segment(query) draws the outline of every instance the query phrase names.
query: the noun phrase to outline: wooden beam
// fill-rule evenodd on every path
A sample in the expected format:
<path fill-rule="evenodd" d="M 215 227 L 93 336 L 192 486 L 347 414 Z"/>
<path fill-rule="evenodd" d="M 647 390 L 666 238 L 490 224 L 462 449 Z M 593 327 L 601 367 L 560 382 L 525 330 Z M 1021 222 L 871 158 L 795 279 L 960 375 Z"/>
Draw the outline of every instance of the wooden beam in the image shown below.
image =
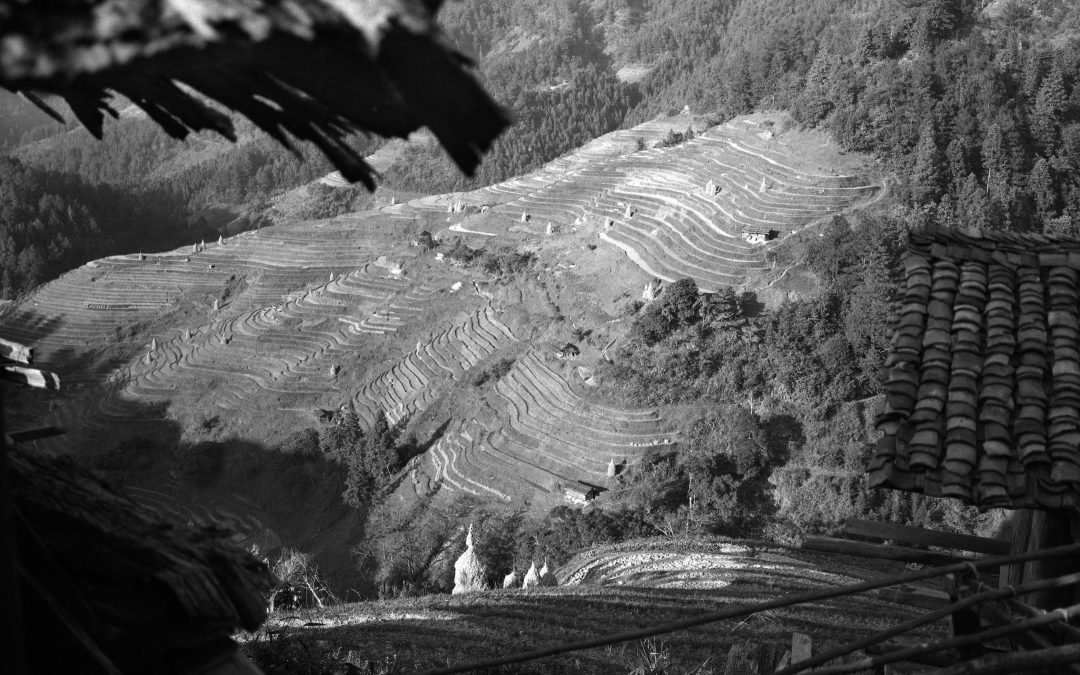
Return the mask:
<path fill-rule="evenodd" d="M 66 434 L 65 430 L 54 426 L 50 426 L 9 432 L 5 437 L 9 444 L 27 442 L 56 436 Z"/>
<path fill-rule="evenodd" d="M 26 346 L 6 339 L 0 338 L 0 357 L 28 365 L 32 362 L 33 354 L 32 348 Z"/>
<path fill-rule="evenodd" d="M 923 528 L 854 518 L 850 518 L 845 521 L 844 530 L 846 534 L 881 539 L 893 540 L 907 544 L 934 546 L 990 555 L 1007 555 L 1010 551 L 1010 542 L 977 536 L 950 533 Z"/>
<path fill-rule="evenodd" d="M 935 566 L 973 560 L 973 558 L 939 552 L 927 551 L 905 547 L 870 543 L 830 537 L 816 536 L 807 536 L 802 543 L 802 549 L 875 558 L 889 559 L 906 562 L 913 562 Z"/>
<path fill-rule="evenodd" d="M 910 662 L 941 668 L 955 663 L 956 659 L 954 654 L 940 652 L 938 653 L 925 654 L 910 659 Z M 892 641 L 868 646 L 864 650 L 866 654 L 873 656 L 890 653 L 896 651 L 907 648 L 911 645 Z"/>
<path fill-rule="evenodd" d="M 56 374 L 46 371 L 18 366 L 7 365 L 0 368 L 0 374 L 6 380 L 36 388 L 49 389 L 60 389 L 60 379 Z"/>

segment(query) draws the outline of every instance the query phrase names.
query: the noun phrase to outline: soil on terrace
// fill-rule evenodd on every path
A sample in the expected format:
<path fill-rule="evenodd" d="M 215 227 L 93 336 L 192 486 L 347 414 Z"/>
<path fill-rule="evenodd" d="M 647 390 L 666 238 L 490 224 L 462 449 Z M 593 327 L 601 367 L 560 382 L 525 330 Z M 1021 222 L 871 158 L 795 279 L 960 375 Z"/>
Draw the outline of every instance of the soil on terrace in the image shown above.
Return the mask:
<path fill-rule="evenodd" d="M 0 335 L 34 346 L 38 364 L 59 373 L 65 386 L 59 395 L 22 394 L 10 404 L 11 427 L 48 423 L 68 429 L 67 435 L 38 444 L 46 451 L 122 457 L 102 464 L 137 499 L 186 522 L 210 522 L 236 531 L 236 542 L 266 551 L 282 543 L 308 549 L 342 594 L 350 587 L 349 547 L 361 536 L 362 513 L 341 506 L 339 490 L 324 487 L 334 469 L 318 461 L 289 464 L 274 449 L 299 430 L 319 425 L 313 412 L 337 409 L 351 401 L 368 425 L 380 414 L 399 422 L 429 450 L 411 461 L 399 477 L 397 499 L 463 492 L 494 499 L 527 501 L 540 510 L 565 502 L 564 488 L 583 483 L 600 489 L 602 504 L 621 484 L 606 475 L 609 461 L 627 471 L 648 452 L 678 442 L 678 433 L 663 412 L 596 398 L 587 381 L 591 370 L 631 324 L 631 308 L 651 280 L 691 277 L 707 292 L 728 284 L 771 303 L 815 287 L 799 270 L 774 269 L 768 253 L 778 240 L 756 245 L 747 240 L 772 232 L 782 238 L 879 199 L 885 185 L 870 172 L 866 158 L 839 154 L 822 133 L 798 131 L 783 114 L 760 114 L 716 125 L 688 115 L 661 118 L 601 138 L 531 174 L 472 192 L 421 197 L 327 220 L 287 223 L 165 252 L 138 252 L 87 263 L 0 310 Z M 531 251 L 537 259 L 527 272 L 499 279 L 446 256 L 458 239 L 475 249 Z M 177 468 L 206 441 L 224 443 L 223 454 L 207 459 L 196 476 Z M 474 385 L 475 374 L 500 360 L 514 363 L 503 377 Z M 663 148 L 667 134 L 691 129 L 694 139 Z M 441 243 L 433 251 L 413 243 L 425 230 Z M 555 354 L 570 341 L 581 353 L 566 361 Z"/>

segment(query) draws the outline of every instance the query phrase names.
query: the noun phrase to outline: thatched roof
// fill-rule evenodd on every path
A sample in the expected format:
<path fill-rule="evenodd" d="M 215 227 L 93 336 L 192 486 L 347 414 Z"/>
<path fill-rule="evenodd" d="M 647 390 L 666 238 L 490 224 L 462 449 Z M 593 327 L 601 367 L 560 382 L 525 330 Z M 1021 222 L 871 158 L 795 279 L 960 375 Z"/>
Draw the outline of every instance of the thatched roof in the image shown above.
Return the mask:
<path fill-rule="evenodd" d="M 434 22 L 439 0 L 86 0 L 78 3 L 59 0 L 0 0 L 0 86 L 22 93 L 59 119 L 38 94 L 55 94 L 65 99 L 80 122 L 100 138 L 104 114 L 117 115 L 110 102 L 115 92 L 139 106 L 170 135 L 182 139 L 192 131 L 210 129 L 234 140 L 233 128 L 228 116 L 205 103 L 208 98 L 241 114 L 291 149 L 290 136 L 315 143 L 348 180 L 372 185 L 373 171 L 343 140 L 357 130 L 402 137 L 421 127 L 428 126 L 463 172 L 471 173 L 496 135 L 507 125 L 507 118 L 464 69 L 465 59 L 446 44 Z"/>
<path fill-rule="evenodd" d="M 960 499 L 983 508 L 995 507 L 1060 509 L 1076 507 L 1080 496 L 1080 241 L 1043 235 L 934 229 L 912 232 L 905 260 L 906 283 L 885 374 L 886 406 L 877 423 L 883 434 L 869 466 L 870 484 Z"/>
<path fill-rule="evenodd" d="M 271 580 L 266 566 L 228 542 L 218 531 L 174 525 L 117 492 L 68 459 L 51 459 L 13 446 L 6 451 L 12 475 L 12 492 L 27 660 L 32 664 L 31 672 L 166 672 L 201 672 L 204 665 L 229 658 L 237 649 L 228 637 L 238 629 L 254 630 L 265 618 Z"/>

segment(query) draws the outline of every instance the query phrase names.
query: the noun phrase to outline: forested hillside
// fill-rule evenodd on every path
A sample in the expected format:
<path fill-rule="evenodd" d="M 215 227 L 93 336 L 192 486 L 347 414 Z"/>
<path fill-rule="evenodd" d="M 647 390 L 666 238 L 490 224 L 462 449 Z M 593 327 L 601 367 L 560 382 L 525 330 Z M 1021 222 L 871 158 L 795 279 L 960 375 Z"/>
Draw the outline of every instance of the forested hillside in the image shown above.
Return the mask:
<path fill-rule="evenodd" d="M 417 145 L 383 175 L 385 186 L 424 194 L 475 188 L 530 171 L 600 135 L 685 106 L 719 120 L 758 109 L 790 109 L 799 122 L 831 130 L 842 147 L 876 154 L 901 178 L 901 197 L 924 218 L 946 223 L 969 222 L 989 227 L 1071 229 L 1080 215 L 1078 101 L 1080 10 L 1073 3 L 1048 0 L 986 3 L 975 0 L 722 0 L 650 3 L 614 0 L 544 2 L 472 0 L 446 5 L 440 17 L 447 32 L 463 51 L 476 59 L 480 80 L 515 115 L 516 123 L 494 146 L 474 179 L 459 174 L 437 146 Z M 133 192 L 151 189 L 193 213 L 212 205 L 242 206 L 253 213 L 266 209 L 268 199 L 327 173 L 330 166 L 314 152 L 303 162 L 241 123 L 237 146 L 207 135 L 177 144 L 141 115 L 128 113 L 106 127 L 106 140 L 98 144 L 84 130 L 55 134 L 63 129 L 12 96 L 3 96 L 4 145 L 30 166 L 76 176 L 90 185 L 108 184 Z M 640 82 L 620 82 L 615 73 L 628 64 L 639 64 L 648 73 Z M 355 139 L 366 153 L 382 144 L 379 139 Z"/>
<path fill-rule="evenodd" d="M 0 157 L 0 297 L 11 298 L 89 260 L 109 255 L 178 244 L 210 233 L 190 229 L 183 216 L 183 205 L 168 191 L 145 189 L 135 192 L 127 187 L 85 181 L 77 174 L 37 169 L 14 159 Z"/>

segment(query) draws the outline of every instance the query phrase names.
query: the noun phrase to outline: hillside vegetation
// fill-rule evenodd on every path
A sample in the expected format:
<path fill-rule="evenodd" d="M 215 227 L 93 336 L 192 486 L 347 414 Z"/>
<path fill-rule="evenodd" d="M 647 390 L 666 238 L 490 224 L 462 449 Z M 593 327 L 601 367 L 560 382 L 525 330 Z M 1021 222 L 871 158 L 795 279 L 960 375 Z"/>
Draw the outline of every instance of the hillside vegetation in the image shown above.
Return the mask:
<path fill-rule="evenodd" d="M 384 186 L 370 199 L 335 181 L 319 159 L 302 163 L 249 133 L 235 147 L 205 136 L 178 146 L 129 110 L 97 145 L 82 133 L 22 120 L 3 166 L 3 293 L 23 296 L 3 310 L 1 335 L 27 342 L 72 386 L 49 403 L 30 395 L 14 401 L 16 415 L 69 427 L 68 436 L 42 445 L 79 455 L 178 518 L 243 524 L 247 544 L 309 546 L 336 586 L 367 596 L 444 591 L 465 519 L 496 546 L 499 574 L 530 559 L 563 564 L 580 548 L 643 535 L 714 534 L 794 542 L 807 533 L 834 531 L 846 516 L 866 516 L 982 534 L 995 534 L 1002 516 L 908 494 L 866 491 L 863 476 L 889 332 L 896 264 L 910 228 L 927 223 L 1070 234 L 1080 233 L 1080 15 L 1074 3 L 946 0 L 771 0 L 538 2 L 450 2 L 443 13 L 448 34 L 477 58 L 480 78 L 518 118 L 473 179 L 458 175 L 432 143 L 355 140 L 367 152 L 383 152 Z"/>

